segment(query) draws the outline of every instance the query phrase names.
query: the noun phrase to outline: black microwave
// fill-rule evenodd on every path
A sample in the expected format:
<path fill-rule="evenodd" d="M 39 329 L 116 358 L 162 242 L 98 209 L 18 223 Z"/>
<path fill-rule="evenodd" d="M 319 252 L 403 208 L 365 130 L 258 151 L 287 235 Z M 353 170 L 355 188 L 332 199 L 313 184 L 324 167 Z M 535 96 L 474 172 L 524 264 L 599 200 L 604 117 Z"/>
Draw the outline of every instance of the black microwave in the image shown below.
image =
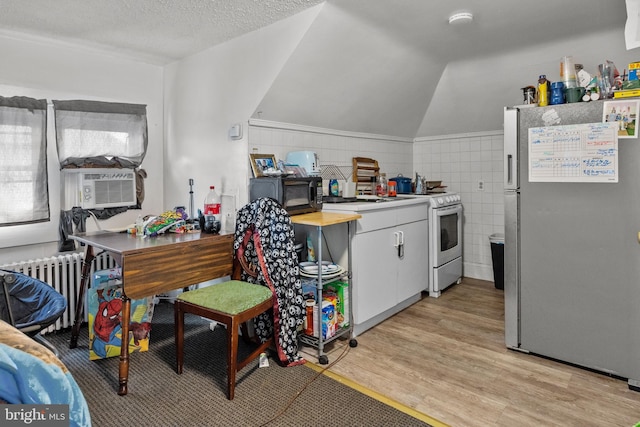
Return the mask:
<path fill-rule="evenodd" d="M 322 208 L 322 194 L 323 190 L 321 177 L 259 177 L 250 179 L 249 188 L 249 198 L 251 202 L 262 197 L 268 197 L 276 200 L 291 215 L 320 211 Z"/>

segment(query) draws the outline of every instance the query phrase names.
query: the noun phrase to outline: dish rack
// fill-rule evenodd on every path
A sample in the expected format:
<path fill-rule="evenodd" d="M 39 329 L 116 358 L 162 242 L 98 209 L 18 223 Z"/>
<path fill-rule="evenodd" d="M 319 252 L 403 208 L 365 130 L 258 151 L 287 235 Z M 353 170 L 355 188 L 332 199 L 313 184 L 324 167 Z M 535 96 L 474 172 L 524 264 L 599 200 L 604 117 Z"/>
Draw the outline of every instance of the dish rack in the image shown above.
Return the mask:
<path fill-rule="evenodd" d="M 321 168 L 321 176 L 323 180 L 329 180 L 333 179 L 340 180 L 346 180 L 345 176 L 340 170 L 338 166 L 334 165 L 322 165 Z"/>

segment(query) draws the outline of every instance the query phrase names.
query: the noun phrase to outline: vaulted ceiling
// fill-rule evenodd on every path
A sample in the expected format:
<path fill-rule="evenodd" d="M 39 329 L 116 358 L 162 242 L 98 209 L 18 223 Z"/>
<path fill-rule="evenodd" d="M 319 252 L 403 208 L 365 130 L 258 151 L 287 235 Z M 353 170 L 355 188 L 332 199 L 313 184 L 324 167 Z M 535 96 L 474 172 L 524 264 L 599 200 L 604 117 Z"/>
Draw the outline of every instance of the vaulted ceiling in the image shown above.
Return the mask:
<path fill-rule="evenodd" d="M 625 1 L 573 0 L 543 0 L 514 2 L 510 0 L 451 0 L 447 1 L 407 0 L 336 0 L 327 2 L 259 105 L 254 116 L 274 121 L 297 123 L 321 127 L 411 138 L 422 136 L 501 129 L 502 107 L 516 103 L 522 97 L 517 93 L 522 86 L 536 83 L 538 74 L 557 72 L 561 56 L 550 51 L 545 59 L 538 60 L 540 67 L 532 71 L 533 78 L 511 81 L 505 78 L 503 70 L 470 66 L 459 80 L 443 82 L 447 69 L 452 63 L 482 61 L 495 55 L 512 56 L 515 62 L 519 52 L 561 40 L 573 40 L 572 47 L 561 54 L 571 55 L 583 35 L 612 28 L 623 29 L 626 18 Z M 466 24 L 449 25 L 448 16 L 457 11 L 473 11 L 474 20 Z M 432 100 L 439 89 L 450 94 L 450 98 L 434 107 Z M 485 120 L 483 108 L 491 108 L 493 114 Z M 506 90 L 511 91 L 516 96 L 499 98 Z M 497 99 L 497 105 L 488 104 L 484 97 Z M 599 56 L 596 64 L 612 58 Z"/>
<path fill-rule="evenodd" d="M 294 15 L 308 8 L 319 6 L 319 13 L 257 108 L 254 117 L 270 120 L 338 129 L 408 137 L 417 136 L 447 66 L 452 63 L 499 54 L 516 54 L 530 47 L 568 39 L 578 40 L 595 29 L 624 28 L 626 13 L 625 0 L 532 0 L 515 2 L 511 0 L 326 0 L 110 0 L 1 0 L 0 35 L 50 40 L 101 49 L 153 64 L 164 65 Z M 448 16 L 459 11 L 474 12 L 473 22 L 461 25 L 448 25 Z M 492 76 L 477 76 L 479 82 Z M 604 52 L 601 60 L 609 59 Z"/>

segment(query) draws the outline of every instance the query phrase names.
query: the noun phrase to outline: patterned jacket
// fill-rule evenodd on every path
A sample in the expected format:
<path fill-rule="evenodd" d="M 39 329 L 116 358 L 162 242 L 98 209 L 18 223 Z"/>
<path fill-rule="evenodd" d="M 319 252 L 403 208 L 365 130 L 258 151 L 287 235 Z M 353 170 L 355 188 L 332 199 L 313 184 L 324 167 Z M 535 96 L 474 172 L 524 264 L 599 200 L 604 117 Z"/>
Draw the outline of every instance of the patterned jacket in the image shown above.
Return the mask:
<path fill-rule="evenodd" d="M 256 335 L 263 343 L 275 332 L 275 342 L 280 362 L 286 366 L 291 366 L 306 362 L 298 353 L 297 329 L 303 323 L 304 305 L 297 255 L 294 246 L 294 230 L 287 212 L 275 200 L 268 198 L 260 198 L 246 205 L 237 212 L 234 248 L 236 257 L 243 267 L 240 279 L 252 283 L 268 286 L 276 298 L 272 316 L 264 313 L 254 319 L 254 327 Z"/>

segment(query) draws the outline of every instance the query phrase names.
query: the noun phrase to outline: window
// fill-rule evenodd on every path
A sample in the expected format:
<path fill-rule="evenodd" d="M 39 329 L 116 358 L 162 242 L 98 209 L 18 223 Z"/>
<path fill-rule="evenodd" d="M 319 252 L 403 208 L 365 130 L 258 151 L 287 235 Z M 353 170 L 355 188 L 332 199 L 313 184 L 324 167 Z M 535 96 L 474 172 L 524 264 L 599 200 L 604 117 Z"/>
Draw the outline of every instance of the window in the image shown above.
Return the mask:
<path fill-rule="evenodd" d="M 0 226 L 4 226 L 49 221 L 50 217 L 47 173 L 46 138 L 47 101 L 23 97 L 0 98 L 0 150 L 3 154 L 0 158 Z"/>
<path fill-rule="evenodd" d="M 78 100 L 62 101 L 54 101 L 55 118 L 58 154 L 61 168 L 71 165 L 82 167 L 90 166 L 136 168 L 141 164 L 147 150 L 147 128 L 146 109 L 145 105 Z"/>

